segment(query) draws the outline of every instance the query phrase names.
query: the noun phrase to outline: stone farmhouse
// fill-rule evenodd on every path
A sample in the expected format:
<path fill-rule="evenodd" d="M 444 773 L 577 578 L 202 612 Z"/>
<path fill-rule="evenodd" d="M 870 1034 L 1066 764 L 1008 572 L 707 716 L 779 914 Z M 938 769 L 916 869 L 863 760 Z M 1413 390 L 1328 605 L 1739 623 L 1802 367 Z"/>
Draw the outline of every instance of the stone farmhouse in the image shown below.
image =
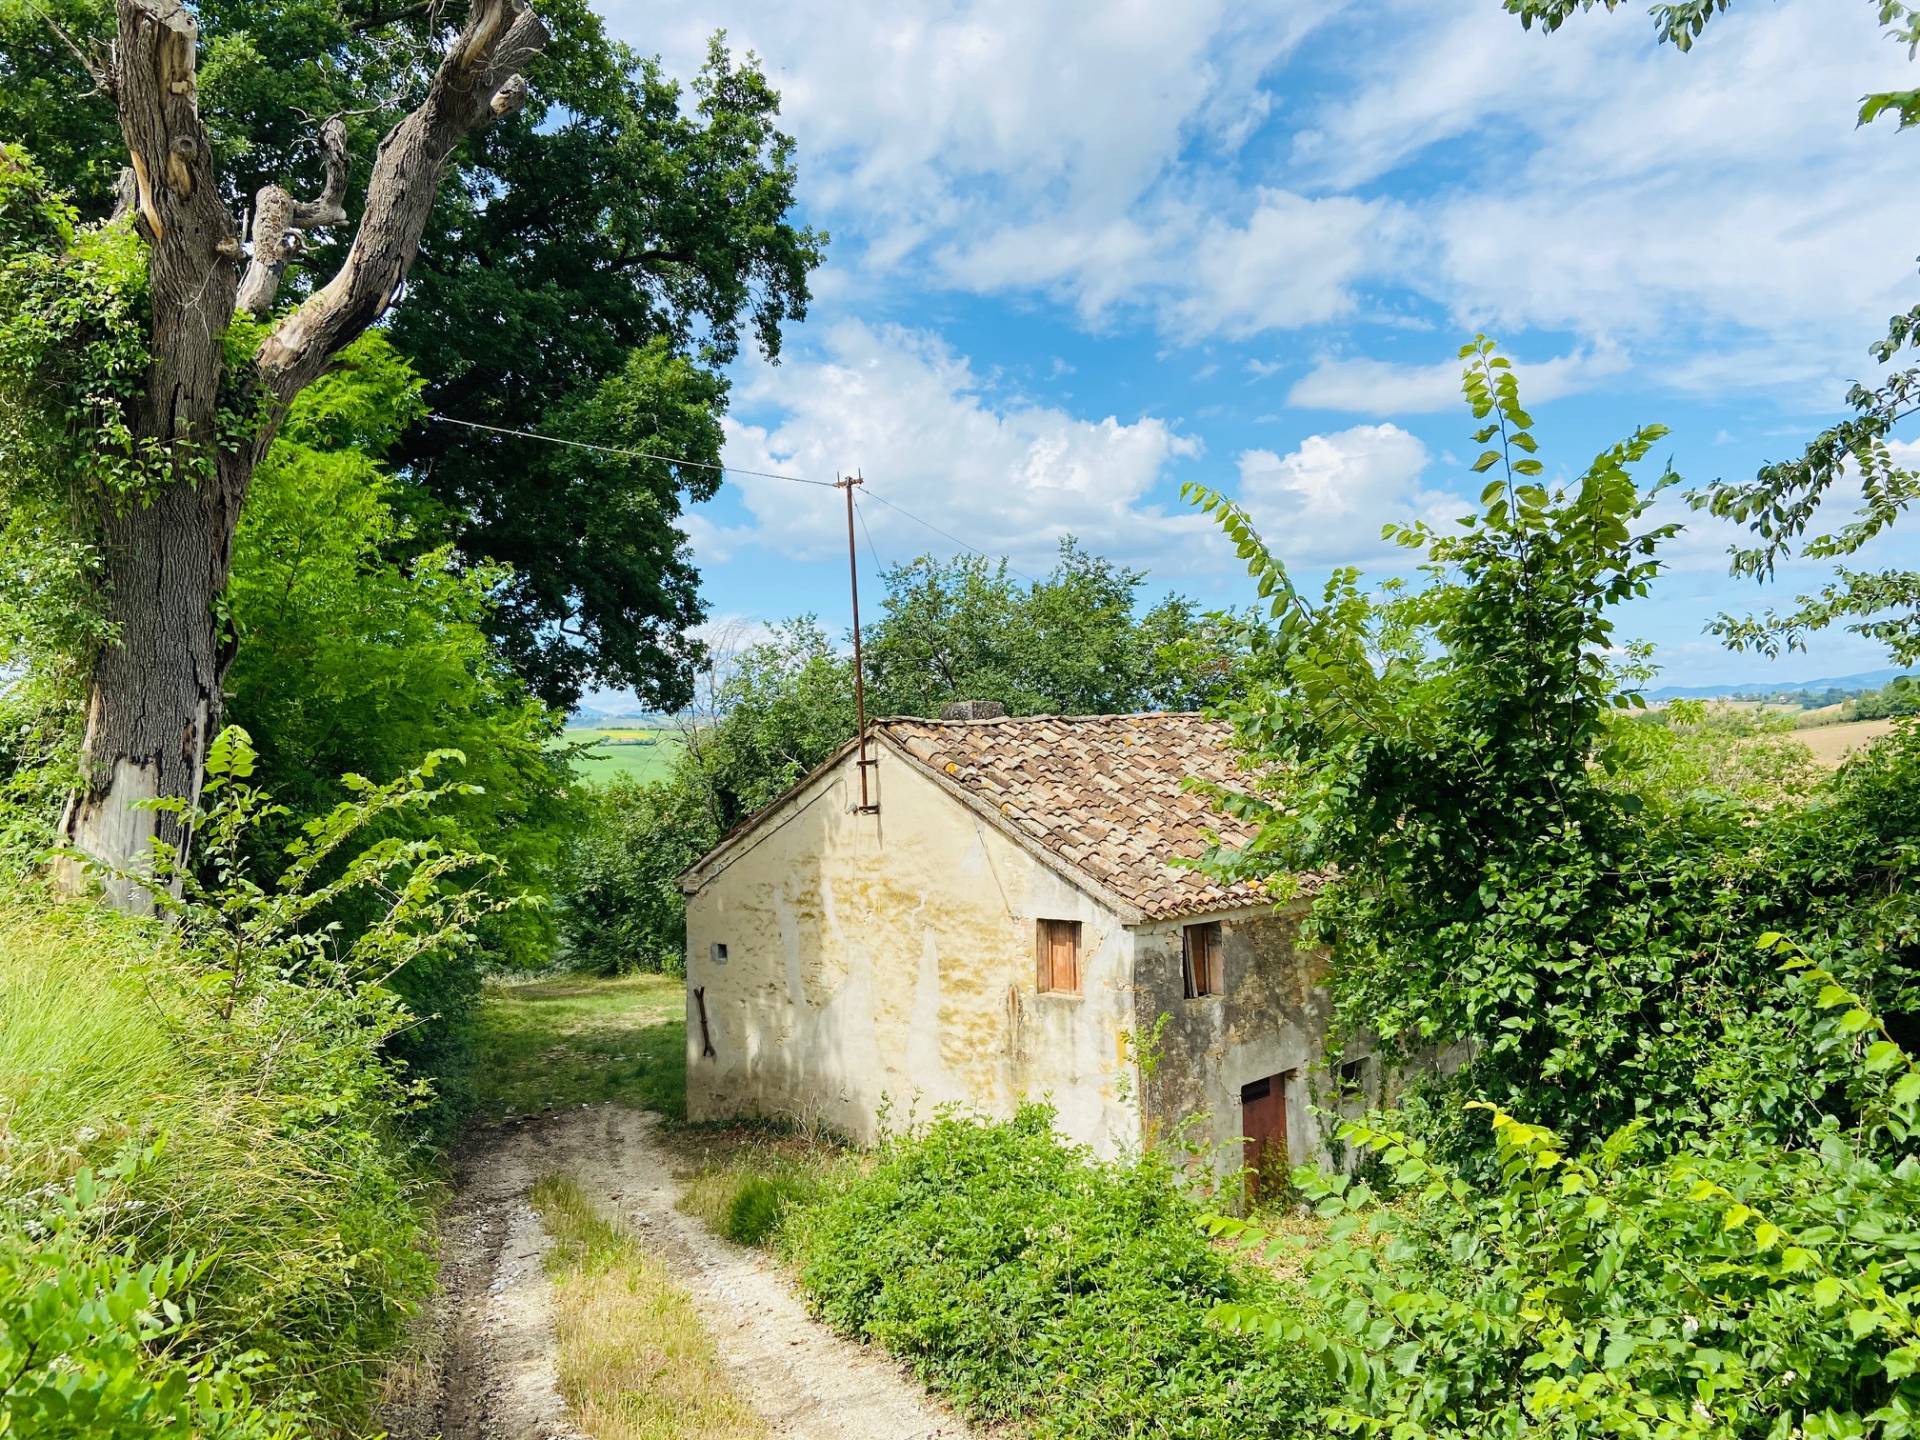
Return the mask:
<path fill-rule="evenodd" d="M 752 1114 L 826 1123 L 861 1141 L 875 1138 L 884 1104 L 896 1123 L 949 1101 L 1002 1117 L 1024 1098 L 1049 1099 L 1064 1133 L 1106 1157 L 1189 1126 L 1223 1172 L 1324 1158 L 1315 1106 L 1356 1102 L 1380 1083 L 1365 1058 L 1326 1067 L 1323 956 L 1296 943 L 1296 922 L 1248 884 L 1225 885 L 1169 862 L 1201 854 L 1211 833 L 1236 842 L 1248 833 L 1183 784 L 1190 777 L 1244 789 L 1223 723 L 1193 713 L 878 720 L 782 797 L 740 825 L 680 877 L 687 900 L 688 1109 L 695 1120 Z M 964 716 L 998 708 L 973 704 L 947 712 Z"/>

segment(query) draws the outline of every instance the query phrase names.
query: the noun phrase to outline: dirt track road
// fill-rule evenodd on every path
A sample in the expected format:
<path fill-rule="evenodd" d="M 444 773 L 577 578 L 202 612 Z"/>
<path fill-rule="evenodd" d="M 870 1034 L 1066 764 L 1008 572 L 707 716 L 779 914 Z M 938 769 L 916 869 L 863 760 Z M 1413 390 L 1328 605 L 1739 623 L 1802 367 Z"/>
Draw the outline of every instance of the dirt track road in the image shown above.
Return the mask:
<path fill-rule="evenodd" d="M 458 1166 L 458 1194 L 444 1221 L 444 1293 L 438 1319 L 440 1354 L 411 1401 L 383 1418 L 397 1440 L 582 1440 L 568 1421 L 554 1367 L 552 1297 L 542 1262 L 548 1242 L 528 1197 L 535 1182 L 546 1174 L 570 1174 L 606 1216 L 621 1222 L 693 1298 L 710 1331 L 736 1394 L 765 1417 L 772 1435 L 817 1440 L 961 1440 L 973 1433 L 885 1356 L 838 1338 L 813 1319 L 767 1257 L 729 1244 L 674 1207 L 679 1191 L 669 1155 L 655 1137 L 656 1116 L 606 1104 L 557 1113 L 490 1131 L 467 1147 Z"/>

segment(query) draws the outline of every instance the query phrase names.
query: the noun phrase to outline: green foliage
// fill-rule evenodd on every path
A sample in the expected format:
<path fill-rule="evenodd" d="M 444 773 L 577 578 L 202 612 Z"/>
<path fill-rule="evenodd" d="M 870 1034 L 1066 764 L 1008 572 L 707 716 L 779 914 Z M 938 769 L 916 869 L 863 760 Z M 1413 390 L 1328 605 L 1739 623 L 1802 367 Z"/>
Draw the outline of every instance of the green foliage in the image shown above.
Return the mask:
<path fill-rule="evenodd" d="M 541 11 L 553 38 L 530 68 L 530 103 L 461 147 L 436 203 L 390 337 L 428 379 L 433 410 L 462 420 L 617 443 L 716 463 L 725 369 L 745 337 L 777 359 L 783 325 L 804 318 L 827 237 L 792 221 L 797 175 L 792 141 L 779 129 L 779 97 L 752 56 L 735 59 L 717 39 L 686 86 L 607 34 L 604 21 L 584 0 L 551 0 Z M 692 649 L 675 641 L 693 596 L 673 487 L 700 495 L 712 472 L 570 464 L 545 447 L 448 427 L 411 425 L 393 455 L 410 485 L 423 548 L 451 545 L 464 564 L 510 563 L 518 577 L 488 621 L 543 700 L 570 704 L 586 681 L 639 690 L 662 705 L 684 701 L 692 676 Z M 443 15 L 428 7 L 341 0 L 209 0 L 194 7 L 202 44 L 198 96 L 228 208 L 241 214 L 266 182 L 313 194 L 320 181 L 314 134 L 320 116 L 344 117 L 355 176 L 365 176 L 379 141 L 423 91 L 441 50 Z M 103 52 L 115 29 L 108 0 L 0 0 L 0 134 L 26 143 L 90 220 L 105 218 L 125 151 L 108 98 L 92 94 L 80 63 L 47 23 L 50 16 L 80 45 Z M 339 264 L 350 230 L 316 235 L 283 289 L 292 302 Z M 610 388 L 637 401 L 614 435 L 580 432 Z M 664 354 L 681 370 L 665 386 L 632 370 Z M 647 398 L 663 398 L 657 426 L 645 417 Z M 576 503 L 556 503 L 556 479 Z"/>
<path fill-rule="evenodd" d="M 227 607 L 237 643 L 228 714 L 258 739 L 262 783 L 288 812 L 288 823 L 262 838 L 272 842 L 328 805 L 339 775 L 349 772 L 384 779 L 403 773 L 429 750 L 459 750 L 464 784 L 429 811 L 404 816 L 406 832 L 498 856 L 507 886 L 522 893 L 549 895 L 573 815 L 571 776 L 553 745 L 561 719 L 530 696 L 487 634 L 498 590 L 512 578 L 496 566 L 462 569 L 444 548 L 398 562 L 415 533 L 395 509 L 396 487 L 375 460 L 419 414 L 419 379 L 382 336 L 372 333 L 351 345 L 336 368 L 301 394 L 256 477 L 238 533 Z M 551 955 L 551 919 L 534 906 L 492 920 L 486 930 L 500 962 L 524 965 Z M 440 1009 L 440 996 L 413 996 L 425 1013 Z"/>
<path fill-rule="evenodd" d="M 54 823 L 78 770 L 77 756 L 88 661 L 110 632 L 94 602 L 97 554 L 93 547 L 73 538 L 42 497 L 16 495 L 0 506 L 0 674 L 9 677 L 0 684 L 0 874 L 16 881 L 36 868 L 55 839 Z"/>
<path fill-rule="evenodd" d="M 686 537 L 677 529 L 682 501 L 708 501 L 719 487 L 720 450 L 728 384 L 719 373 L 676 352 L 665 336 L 657 336 L 633 348 L 623 365 L 584 393 L 555 399 L 539 424 L 554 437 L 688 459 L 692 466 L 461 431 L 449 432 L 458 443 L 434 458 L 436 502 L 457 505 L 462 518 L 455 523 L 435 505 L 423 508 L 427 530 L 457 534 L 459 550 L 513 567 L 492 598 L 489 625 L 505 652 L 551 704 L 570 703 L 593 681 L 633 687 L 643 704 L 672 708 L 686 701 L 702 647 L 691 633 L 706 614 Z M 559 621 L 574 634 L 560 638 Z M 444 447 L 446 431 L 432 437 Z"/>
<path fill-rule="evenodd" d="M 71 207 L 21 148 L 0 145 L 0 505 L 10 510 L 24 496 L 91 516 L 99 502 L 133 502 L 160 477 L 166 451 L 152 442 L 134 438 L 128 398 L 138 393 L 148 371 L 145 250 L 129 226 L 80 230 Z"/>
<path fill-rule="evenodd" d="M 307 823 L 285 849 L 286 868 L 270 886 L 254 878 L 252 832 L 286 813 L 266 792 L 249 782 L 258 760 L 247 732 L 229 725 L 208 746 L 202 795 L 195 805 L 176 799 L 151 802 L 151 808 L 175 814 L 196 847 L 191 858 L 156 838 L 150 869 L 119 876 L 145 887 L 158 911 L 170 916 L 195 952 L 227 977 L 221 1012 L 226 1019 L 261 975 L 313 980 L 323 993 L 371 984 L 382 987 L 411 965 L 444 950 L 470 947 L 482 918 L 515 903 L 489 893 L 500 867 L 495 857 L 453 849 L 440 840 L 389 834 L 354 852 L 347 848 L 367 831 L 379 831 L 391 817 L 471 789 L 466 783 L 430 784 L 441 765 L 464 760 L 457 751 L 433 751 L 419 766 L 382 786 L 350 773 L 342 781 L 352 797 Z M 373 900 L 372 918 L 349 931 L 313 923 L 362 894 Z"/>
<path fill-rule="evenodd" d="M 1671 702 L 1662 711 L 1617 718 L 1610 724 L 1607 745 L 1618 761 L 1610 784 L 1637 797 L 1642 804 L 1660 813 L 1647 816 L 1647 825 L 1662 824 L 1662 814 L 1674 814 L 1679 825 L 1712 810 L 1731 810 L 1739 822 L 1784 804 L 1803 801 L 1816 792 L 1825 778 L 1798 734 L 1790 714 L 1740 710 L 1684 699 Z"/>
<path fill-rule="evenodd" d="M 600 18 L 582 5 L 548 21 L 568 46 L 543 57 L 532 78 L 538 102 L 508 125 L 490 128 L 474 158 L 473 181 L 436 210 L 395 339 L 429 377 L 431 407 L 454 418 L 620 445 L 717 465 L 726 386 L 720 369 L 737 355 L 744 330 L 766 357 L 778 359 L 783 325 L 806 316 L 809 272 L 822 261 L 826 236 L 790 221 L 797 179 L 792 142 L 778 127 L 779 97 L 753 57 L 737 63 L 717 39 L 686 90 L 649 61 L 605 40 Z M 701 612 L 677 518 L 676 486 L 696 500 L 712 493 L 714 471 L 604 458 L 429 426 L 409 435 L 401 457 L 463 555 L 507 561 L 523 579 L 506 598 L 496 626 L 540 696 L 569 704 L 587 682 L 634 690 L 649 704 L 672 709 L 689 699 L 698 652 L 680 634 Z M 529 223 L 540 224 L 543 244 L 521 243 Z"/>
<path fill-rule="evenodd" d="M 279 803 L 251 832 L 254 858 L 271 854 L 332 805 L 342 773 L 384 782 L 406 774 L 430 751 L 458 752 L 461 784 L 444 789 L 430 808 L 409 806 L 382 816 L 382 835 L 494 856 L 504 891 L 540 900 L 553 896 L 578 805 L 565 759 L 553 746 L 562 719 L 532 697 L 487 633 L 500 588 L 511 579 L 499 566 L 462 567 L 445 547 L 412 555 L 416 531 L 397 509 L 399 487 L 375 460 L 420 413 L 420 380 L 377 331 L 350 345 L 336 367 L 302 393 L 254 479 L 238 532 L 225 612 L 238 649 L 228 680 L 228 716 L 258 738 L 260 783 Z M 479 995 L 480 952 L 441 949 L 400 970 L 395 983 L 419 1021 L 395 1041 L 404 1060 L 435 1080 L 440 1103 L 429 1120 L 444 1127 L 456 1119 L 469 1087 L 467 1031 Z M 523 968 L 549 962 L 556 940 L 551 906 L 523 904 L 486 915 L 479 924 L 487 963 Z M 369 891 L 337 895 L 307 923 L 358 932 L 379 922 Z"/>
<path fill-rule="evenodd" d="M 855 710 L 851 658 L 837 649 L 810 614 L 775 625 L 768 637 L 752 645 L 728 663 L 712 705 L 713 723 L 689 729 L 680 769 L 721 832 L 776 798 L 855 734 Z"/>
<path fill-rule="evenodd" d="M 1330 874 L 1310 913 L 1315 934 L 1338 947 L 1333 982 L 1341 1022 L 1409 1053 L 1464 1040 L 1475 1052 L 1466 1083 L 1550 1109 L 1554 1123 L 1611 1128 L 1687 1086 L 1689 1029 L 1666 1024 L 1693 946 L 1671 932 L 1685 900 L 1641 869 L 1639 797 L 1605 779 L 1624 757 L 1611 714 L 1622 703 L 1609 659 L 1615 606 L 1648 590 L 1669 525 L 1636 528 L 1652 501 L 1630 474 L 1664 432 L 1649 426 L 1598 456 L 1572 483 L 1551 490 L 1528 482 L 1543 466 L 1510 368 L 1483 338 L 1464 348 L 1464 391 L 1477 421 L 1478 470 L 1498 469 L 1475 514 L 1444 534 L 1420 524 L 1387 532 L 1427 556 L 1425 588 L 1364 596 L 1354 571 L 1335 572 L 1318 604 L 1301 595 L 1237 506 L 1212 490 L 1189 488 L 1236 541 L 1273 619 L 1249 625 L 1255 677 L 1247 699 L 1226 708 L 1256 769 L 1271 778 L 1260 796 L 1223 801 L 1261 826 L 1244 852 L 1209 857 L 1223 873 L 1265 876 L 1285 894 L 1299 874 Z"/>
<path fill-rule="evenodd" d="M 569 845 L 563 887 L 565 902 L 559 917 L 570 965 L 601 974 L 616 975 L 639 969 L 684 974 L 684 902 L 676 877 L 717 841 L 720 833 L 699 794 L 683 781 L 649 784 L 621 780 L 592 791 L 582 803 L 583 817 Z"/>
<path fill-rule="evenodd" d="M 255 761 L 243 733 L 229 728 L 209 750 L 206 800 L 189 817 L 202 837 L 205 867 L 183 871 L 179 856 L 162 848 L 149 883 L 171 923 L 139 921 L 81 904 L 50 905 L 26 890 L 0 913 L 0 1193 L 8 1226 L 31 1220 L 82 1173 L 144 1153 L 72 1237 L 89 1248 L 64 1255 L 58 1226 L 0 1235 L 0 1270 L 29 1277 L 79 1266 L 76 1286 L 22 1290 L 34 1314 L 1 1325 L 32 1324 L 66 1350 L 38 1352 L 22 1375 L 93 1373 L 121 1404 L 154 1414 L 177 1405 L 180 1376 L 194 1376 L 207 1434 L 282 1434 L 246 1418 L 243 1381 L 267 1403 L 347 1428 L 364 1418 L 374 1360 L 392 1346 L 431 1280 L 426 1175 L 406 1136 L 427 1090 L 393 1060 L 393 1043 L 415 1020 L 394 989 L 395 976 L 439 951 L 472 947 L 476 921 L 503 902 L 473 886 L 493 865 L 435 842 L 378 833 L 392 815 L 435 803 L 430 763 L 390 785 L 350 782 L 352 797 L 301 829 L 274 880 L 261 879 L 248 832 L 274 814 L 273 802 L 249 782 Z M 108 1292 L 163 1282 L 193 1302 L 146 1320 L 84 1282 L 91 1273 Z M 355 891 L 379 896 L 377 918 L 349 934 L 314 928 L 312 918 Z M 156 1324 L 136 1373 L 118 1365 L 123 1330 Z"/>
<path fill-rule="evenodd" d="M 1728 10 L 1734 0 L 1658 0 L 1647 8 L 1654 21 L 1658 40 L 1686 53 L 1710 21 Z M 1611 13 L 1623 0 L 1501 0 L 1506 11 L 1519 17 L 1523 27 L 1530 29 L 1537 20 L 1546 34 L 1554 32 L 1577 12 L 1591 11 L 1598 4 Z M 1910 58 L 1920 46 L 1920 8 L 1897 0 L 1869 0 L 1889 38 L 1907 46 Z M 1903 129 L 1916 119 L 1910 112 L 1913 91 L 1865 96 L 1859 122 L 1866 125 L 1891 106 L 1899 112 Z"/>
<path fill-rule="evenodd" d="M 1904 1153 L 1920 1114 L 1920 1069 L 1836 977 L 1796 955 L 1788 998 L 1816 1045 L 1845 1061 L 1863 1118 L 1848 1132 L 1829 1120 L 1806 1146 L 1778 1147 L 1741 1129 L 1687 1135 L 1677 1148 L 1655 1142 L 1663 1117 L 1634 1122 L 1584 1154 L 1571 1154 L 1554 1133 L 1488 1106 L 1498 1170 L 1490 1188 L 1473 1184 L 1434 1159 L 1424 1143 L 1377 1117 L 1343 1127 L 1344 1140 L 1379 1158 L 1396 1197 L 1383 1204 L 1369 1186 L 1304 1170 L 1299 1178 L 1332 1228 L 1308 1269 L 1327 1324 L 1317 1326 L 1258 1305 L 1223 1308 L 1228 1323 L 1323 1349 L 1346 1391 L 1326 1417 L 1337 1432 L 1443 1437 L 1621 1435 L 1672 1437 L 1908 1436 L 1920 1421 L 1920 1335 L 1912 1306 L 1920 1176 Z M 1217 1220 L 1216 1228 L 1257 1244 L 1266 1237 L 1239 1221 Z"/>
<path fill-rule="evenodd" d="M 1393 532 L 1428 555 L 1425 588 L 1364 595 L 1351 571 L 1335 575 L 1318 604 L 1299 594 L 1236 506 L 1199 490 L 1248 560 L 1273 619 L 1248 627 L 1254 659 L 1247 700 L 1227 707 L 1263 788 L 1221 802 L 1260 826 L 1252 844 L 1204 862 L 1227 875 L 1265 877 L 1284 895 L 1300 874 L 1329 875 L 1312 902 L 1309 928 L 1336 947 L 1331 979 L 1339 1031 L 1370 1034 L 1415 1063 L 1456 1045 L 1466 1061 L 1454 1074 L 1417 1083 L 1406 1121 L 1461 1163 L 1486 1141 L 1448 1096 L 1479 1095 L 1587 1144 L 1642 1116 L 1660 1117 L 1663 1146 L 1692 1126 L 1745 1123 L 1784 1143 L 1802 1142 L 1823 1113 L 1847 1113 L 1844 1083 L 1774 1000 L 1771 978 L 1741 938 L 1767 928 L 1790 929 L 1907 1027 L 1920 1008 L 1913 986 L 1916 932 L 1904 881 L 1912 869 L 1914 805 L 1896 790 L 1916 765 L 1914 734 L 1904 731 L 1823 781 L 1792 737 L 1681 704 L 1657 723 L 1628 717 L 1639 699 L 1610 655 L 1613 609 L 1649 586 L 1671 526 L 1637 527 L 1652 498 L 1629 474 L 1660 432 L 1648 428 L 1606 452 L 1566 487 L 1526 485 L 1537 446 L 1508 369 L 1482 340 L 1467 348 L 1466 396 L 1479 420 L 1480 468 L 1501 470 L 1474 515 L 1446 534 L 1415 526 Z"/>
<path fill-rule="evenodd" d="M 1903 717 L 1920 713 L 1920 676 L 1907 675 L 1898 677 L 1879 689 L 1848 698 L 1845 702 L 1845 718 L 1858 720 Z"/>
<path fill-rule="evenodd" d="M 920 1134 L 888 1140 L 866 1168 L 848 1170 L 822 1201 L 788 1216 L 781 1231 L 815 1307 L 837 1330 L 884 1345 L 973 1416 L 1021 1420 L 1035 1437 L 1275 1437 L 1311 1434 L 1321 1388 L 1320 1368 L 1302 1347 L 1221 1332 L 1207 1318 L 1215 1304 L 1262 1300 L 1284 1309 L 1293 1300 L 1265 1278 L 1234 1266 L 1200 1234 L 1197 1208 L 1180 1192 L 1170 1162 L 1156 1154 L 1104 1165 L 1057 1137 L 1048 1108 L 1029 1104 L 1007 1123 L 986 1124 L 945 1112 Z"/>
<path fill-rule="evenodd" d="M 1062 541 L 1054 568 L 1044 579 L 1023 585 L 1000 563 L 965 554 L 943 562 L 925 556 L 886 572 L 881 614 L 865 643 L 871 712 L 937 716 L 941 704 L 962 699 L 997 699 L 1012 713 L 1104 714 L 1151 708 L 1199 708 L 1230 687 L 1233 660 L 1226 631 L 1199 615 L 1191 603 L 1174 596 L 1141 616 L 1135 608 L 1147 574 L 1086 553 L 1070 536 Z"/>
<path fill-rule="evenodd" d="M 33 1214 L 12 1212 L 0 1217 L 0 1403 L 8 1435 L 96 1440 L 280 1440 L 300 1433 L 295 1424 L 256 1405 L 247 1379 L 260 1370 L 259 1356 L 183 1358 L 176 1350 L 196 1322 L 195 1288 L 210 1263 L 190 1254 L 137 1263 L 125 1246 L 102 1238 L 114 1204 L 127 1201 L 117 1182 L 137 1172 L 137 1155 L 99 1175 L 84 1167 L 68 1186 L 36 1198 Z"/>

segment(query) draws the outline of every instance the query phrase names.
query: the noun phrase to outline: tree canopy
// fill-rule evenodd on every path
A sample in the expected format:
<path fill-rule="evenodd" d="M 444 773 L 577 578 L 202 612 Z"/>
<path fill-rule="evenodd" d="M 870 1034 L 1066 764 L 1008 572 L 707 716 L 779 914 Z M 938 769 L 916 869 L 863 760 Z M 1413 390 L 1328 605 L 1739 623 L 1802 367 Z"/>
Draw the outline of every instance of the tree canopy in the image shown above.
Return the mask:
<path fill-rule="evenodd" d="M 689 90 L 617 41 L 583 0 L 541 7 L 554 39 L 530 70 L 527 106 L 462 144 L 391 327 L 395 344 L 427 380 L 426 408 L 391 449 L 421 549 L 448 542 L 462 565 L 508 562 L 516 573 L 489 624 L 540 696 L 565 705 L 591 683 L 632 689 L 668 707 L 687 699 L 699 647 L 680 637 L 702 615 L 690 559 L 675 525 L 682 499 L 711 495 L 713 471 L 677 466 L 587 463 L 583 455 L 428 421 L 426 415 L 636 446 L 693 461 L 717 462 L 726 386 L 718 371 L 748 342 L 777 359 L 784 324 L 804 317 L 826 237 L 791 220 L 796 178 L 792 143 L 777 127 L 779 99 L 752 57 L 736 62 L 717 35 Z M 439 7 L 368 0 L 214 0 L 196 7 L 204 44 L 200 100 L 229 206 L 240 212 L 265 183 L 318 182 L 324 157 L 315 139 L 323 118 L 343 117 L 350 173 L 362 174 L 382 133 L 427 88 Z M 107 214 L 126 149 L 104 97 L 75 104 L 88 79 L 75 51 L 102 53 L 115 23 L 108 0 L 0 0 L 0 134 L 21 142 L 89 220 Z M 294 259 L 283 295 L 298 298 L 306 260 L 326 274 L 344 246 L 342 232 Z M 361 202 L 348 186 L 348 220 Z"/>

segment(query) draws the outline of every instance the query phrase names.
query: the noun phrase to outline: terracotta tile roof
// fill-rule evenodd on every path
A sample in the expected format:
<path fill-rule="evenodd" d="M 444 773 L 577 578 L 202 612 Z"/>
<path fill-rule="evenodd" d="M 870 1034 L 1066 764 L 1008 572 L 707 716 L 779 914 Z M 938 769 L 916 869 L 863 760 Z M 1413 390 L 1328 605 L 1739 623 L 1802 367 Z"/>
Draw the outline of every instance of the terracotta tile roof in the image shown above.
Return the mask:
<path fill-rule="evenodd" d="M 1169 860 L 1201 855 L 1211 833 L 1232 844 L 1250 838 L 1253 827 L 1223 815 L 1205 798 L 1182 788 L 1189 776 L 1244 790 L 1248 783 L 1231 754 L 1228 725 L 1193 713 L 1151 713 L 1120 716 L 1031 717 L 952 721 L 894 718 L 873 725 L 915 760 L 1000 816 L 1005 822 L 1153 920 L 1259 903 L 1263 894 L 1252 884 L 1222 885 L 1196 871 L 1171 868 Z"/>

